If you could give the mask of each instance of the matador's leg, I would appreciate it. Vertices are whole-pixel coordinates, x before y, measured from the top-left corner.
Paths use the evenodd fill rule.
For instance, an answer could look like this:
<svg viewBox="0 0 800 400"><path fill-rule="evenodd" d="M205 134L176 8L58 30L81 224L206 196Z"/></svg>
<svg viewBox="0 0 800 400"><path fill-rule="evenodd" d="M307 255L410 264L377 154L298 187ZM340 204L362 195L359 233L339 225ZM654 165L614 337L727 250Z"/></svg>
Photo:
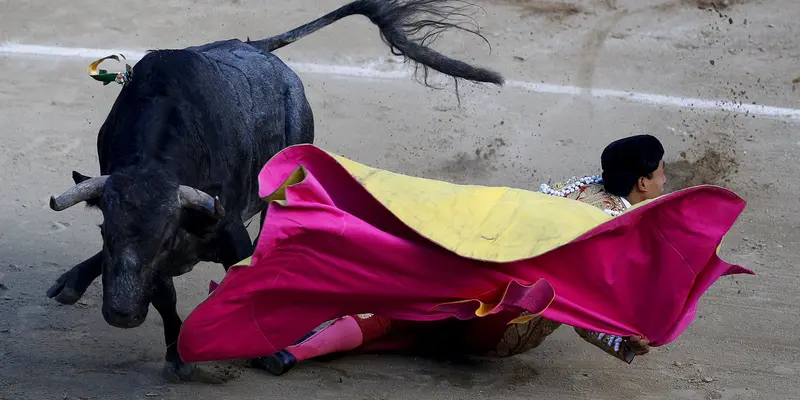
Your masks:
<svg viewBox="0 0 800 400"><path fill-rule="evenodd" d="M399 321L370 314L343 316L329 325L307 335L296 344L272 355L256 359L252 362L255 367L264 369L275 375L282 375L295 366L298 362L330 354L352 351L377 342L388 335L408 328L414 325L414 321Z"/></svg>

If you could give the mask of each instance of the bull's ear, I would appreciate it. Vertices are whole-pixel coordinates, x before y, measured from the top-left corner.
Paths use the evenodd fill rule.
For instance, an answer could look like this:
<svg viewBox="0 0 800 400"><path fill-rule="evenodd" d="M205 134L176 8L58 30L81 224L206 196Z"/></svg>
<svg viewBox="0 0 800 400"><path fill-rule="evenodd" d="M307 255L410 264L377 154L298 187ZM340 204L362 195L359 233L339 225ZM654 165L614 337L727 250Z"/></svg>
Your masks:
<svg viewBox="0 0 800 400"><path fill-rule="evenodd" d="M87 180L92 178L90 176L86 176L76 171L72 171L72 179L76 185ZM98 207L99 201L97 198L92 198L85 201L87 207L94 208Z"/></svg>
<svg viewBox="0 0 800 400"><path fill-rule="evenodd" d="M216 182L210 184L203 189L203 191L213 197L219 197L221 194L222 187L222 183Z"/></svg>
<svg viewBox="0 0 800 400"><path fill-rule="evenodd" d="M72 176L73 180L76 185L91 178L91 177L83 175L76 171L72 171Z"/></svg>
<svg viewBox="0 0 800 400"><path fill-rule="evenodd" d="M207 240L213 235L217 228L219 220L199 211L187 208L183 208L180 219L180 226L188 233L202 240Z"/></svg>

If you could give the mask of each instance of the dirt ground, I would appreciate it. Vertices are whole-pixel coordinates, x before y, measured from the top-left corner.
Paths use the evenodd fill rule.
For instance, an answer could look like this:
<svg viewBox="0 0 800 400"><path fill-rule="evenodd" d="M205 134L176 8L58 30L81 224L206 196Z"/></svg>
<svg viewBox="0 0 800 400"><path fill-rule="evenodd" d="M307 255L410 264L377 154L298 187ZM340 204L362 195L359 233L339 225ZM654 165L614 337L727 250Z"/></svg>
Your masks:
<svg viewBox="0 0 800 400"><path fill-rule="evenodd" d="M70 171L97 174L95 135L120 87L115 84L104 87L86 76L87 59L0 55L0 167L7 172L0 217L0 399L227 399L250 398L301 399L569 399L799 399L800 347L797 334L800 323L800 253L795 253L799 237L800 121L725 111L697 110L594 97L587 93L553 94L462 84L460 108L451 85L442 90L428 89L411 80L359 79L307 73L302 74L316 116L318 145L370 165L405 173L450 181L532 188L551 179L598 171L600 151L611 139L647 131L664 141L671 188L707 182L731 188L748 200L748 207L725 243L723 258L755 269L757 276L721 279L701 300L699 316L681 338L626 366L580 340L569 328L561 330L530 354L502 361L444 362L397 356L373 355L307 362L281 378L223 363L235 377L224 385L166 384L159 375L163 357L162 330L155 311L144 325L131 331L112 328L101 319L101 289L96 283L76 306L61 306L45 297L46 288L64 271L93 254L100 247L99 214L78 206L58 214L47 208L47 198L71 186ZM450 55L493 67L514 80L800 108L800 96L791 80L800 77L800 4L794 0L718 1L720 11L697 8L711 1L665 0L482 0L484 12L476 16L493 49L477 38L460 34L445 35L436 47ZM256 1L146 0L122 3L82 0L56 5L40 0L0 0L0 42L93 48L144 49L187 46L227 38L263 37L287 30L343 4L345 0L295 1ZM350 18L277 52L284 60L325 64L386 63L387 50L374 27L362 18ZM221 265L202 265L177 281L180 311L184 316L203 299L208 280L222 278Z"/></svg>

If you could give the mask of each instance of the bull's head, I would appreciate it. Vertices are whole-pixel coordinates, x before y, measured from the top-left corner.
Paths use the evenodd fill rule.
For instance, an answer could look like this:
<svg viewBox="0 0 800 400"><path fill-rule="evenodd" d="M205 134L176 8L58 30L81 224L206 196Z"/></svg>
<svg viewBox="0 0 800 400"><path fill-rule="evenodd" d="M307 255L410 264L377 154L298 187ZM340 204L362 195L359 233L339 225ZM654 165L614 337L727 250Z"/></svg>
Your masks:
<svg viewBox="0 0 800 400"><path fill-rule="evenodd" d="M125 328L137 327L146 319L156 276L163 272L170 262L175 262L173 251L176 247L185 210L190 208L190 213L201 212L211 223L225 215L218 198L191 187L180 185L156 172L115 173L111 175L90 178L73 171L74 186L59 196L50 198L50 207L56 211L61 211L84 201L90 206L101 208L104 220L100 227L103 240L102 260L103 296L103 316L110 325Z"/></svg>

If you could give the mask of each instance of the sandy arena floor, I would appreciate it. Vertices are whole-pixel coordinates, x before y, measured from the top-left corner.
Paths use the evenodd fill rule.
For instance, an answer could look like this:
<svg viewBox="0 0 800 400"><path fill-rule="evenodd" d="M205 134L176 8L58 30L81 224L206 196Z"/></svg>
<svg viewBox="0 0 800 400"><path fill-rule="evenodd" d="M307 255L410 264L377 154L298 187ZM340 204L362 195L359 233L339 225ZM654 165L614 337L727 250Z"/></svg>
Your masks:
<svg viewBox="0 0 800 400"><path fill-rule="evenodd" d="M219 2L188 0L120 2L85 0L47 5L44 0L0 1L0 168L8 173L0 213L0 399L484 399L800 399L800 346L798 341L800 285L799 216L800 95L791 82L800 75L800 3L794 0L718 1L730 5L718 12L698 8L699 0L482 0L478 19L493 51L475 37L459 34L446 35L437 47L450 55L496 68L513 81L505 89L463 84L459 108L451 84L443 90L430 90L411 80L335 75L329 65L367 64L380 70L395 67L375 28L363 18L349 18L278 52L285 60L329 67L301 73L316 115L318 145L367 164L400 172L452 181L532 188L552 178L597 172L600 150L612 139L639 132L652 132L665 143L672 188L707 182L732 188L750 203L724 247L725 259L756 269L758 276L721 279L702 300L698 319L679 340L625 366L580 340L570 329L562 329L535 351L511 360L450 363L383 355L362 356L304 364L282 378L224 363L234 377L226 385L166 384L160 376L163 348L160 319L152 316L137 330L118 330L107 325L100 314L101 290L97 283L75 307L60 306L44 296L47 288L63 272L100 248L99 215L77 206L60 214L48 210L47 198L71 186L71 170L97 174L95 135L120 87L115 84L104 87L86 76L87 58L9 53L21 44L128 50L187 46L227 38L266 37L301 24L342 4L345 0L295 1L232 0ZM222 277L221 265L202 265L176 282L183 316L203 298L208 279ZM638 93L630 96L575 88L611 89ZM681 97L712 100L700 110Z"/></svg>

